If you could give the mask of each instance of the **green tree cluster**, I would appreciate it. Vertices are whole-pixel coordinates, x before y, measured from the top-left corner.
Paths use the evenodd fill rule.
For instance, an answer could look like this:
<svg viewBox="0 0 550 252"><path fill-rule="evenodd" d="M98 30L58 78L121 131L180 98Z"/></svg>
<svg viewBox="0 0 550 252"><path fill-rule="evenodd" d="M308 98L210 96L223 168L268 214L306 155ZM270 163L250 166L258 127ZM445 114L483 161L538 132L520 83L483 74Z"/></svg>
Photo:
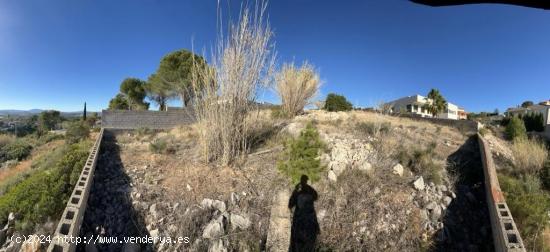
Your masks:
<svg viewBox="0 0 550 252"><path fill-rule="evenodd" d="M330 92L327 96L324 109L328 111L334 112L337 111L348 111L352 109L353 107L351 103L342 95L335 94Z"/></svg>
<svg viewBox="0 0 550 252"><path fill-rule="evenodd" d="M147 110L149 107L149 103L145 102L144 100L146 96L145 86L146 82L137 78L127 78L122 81L120 88L120 93L115 96L109 103L109 109L114 110Z"/></svg>
<svg viewBox="0 0 550 252"><path fill-rule="evenodd" d="M542 114L540 113L529 113L520 117L523 121L527 132L534 131L540 132L544 131L544 118Z"/></svg>
<svg viewBox="0 0 550 252"><path fill-rule="evenodd" d="M42 111L38 117L38 129L40 133L42 133L55 129L56 125L62 122L63 118L61 116L60 112L55 110L50 110L46 111Z"/></svg>
<svg viewBox="0 0 550 252"><path fill-rule="evenodd" d="M183 106L188 106L195 93L191 84L193 67L203 67L207 64L204 58L184 49L166 54L161 60L158 68L155 73L151 74L146 81L141 80L134 78L128 78L123 81L120 88L120 93L115 96L109 103L109 109L136 110L148 109L149 104L144 101L146 97L154 103L159 106L159 110L166 110L167 102L177 96L182 102Z"/></svg>

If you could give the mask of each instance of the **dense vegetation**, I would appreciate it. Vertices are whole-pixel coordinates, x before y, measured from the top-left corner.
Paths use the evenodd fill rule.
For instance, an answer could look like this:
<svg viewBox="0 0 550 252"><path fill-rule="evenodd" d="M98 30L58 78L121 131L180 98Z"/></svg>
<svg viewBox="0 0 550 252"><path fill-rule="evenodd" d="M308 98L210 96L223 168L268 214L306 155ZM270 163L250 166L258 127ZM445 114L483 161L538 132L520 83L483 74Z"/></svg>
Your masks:
<svg viewBox="0 0 550 252"><path fill-rule="evenodd" d="M15 212L22 218L18 224L17 228L22 230L29 231L35 224L45 222L49 216L56 218L64 208L88 155L88 150L90 147L90 142L86 141L81 143L64 146L61 152L52 152L40 160L41 166L52 165L51 167L45 167L8 189L5 194L0 197L0 220L4 222L10 212Z"/></svg>
<svg viewBox="0 0 550 252"><path fill-rule="evenodd" d="M506 136L511 140L518 138L525 138L526 136L526 129L524 124L522 120L518 117L514 117L512 118L511 118L507 126L506 127Z"/></svg>
<svg viewBox="0 0 550 252"><path fill-rule="evenodd" d="M310 122L300 134L300 136L295 139L289 139L285 144L285 151L282 159L278 164L278 169L292 180L293 184L299 182L302 175L307 175L310 180L314 182L318 180L325 169L321 164L319 156L324 149L325 145L320 138L316 129Z"/></svg>
<svg viewBox="0 0 550 252"><path fill-rule="evenodd" d="M339 95L332 93L331 93L327 95L327 96L324 109L328 111L348 111L352 109L352 105L343 95Z"/></svg>

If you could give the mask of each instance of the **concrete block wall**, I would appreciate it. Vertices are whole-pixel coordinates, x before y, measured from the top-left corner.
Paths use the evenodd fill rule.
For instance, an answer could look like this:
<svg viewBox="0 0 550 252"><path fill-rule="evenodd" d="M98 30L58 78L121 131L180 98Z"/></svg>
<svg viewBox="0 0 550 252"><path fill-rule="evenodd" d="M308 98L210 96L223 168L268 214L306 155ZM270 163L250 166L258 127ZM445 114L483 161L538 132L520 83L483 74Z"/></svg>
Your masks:
<svg viewBox="0 0 550 252"><path fill-rule="evenodd" d="M457 128L458 129L462 132L469 134L476 134L479 128L478 123L479 122L468 120L456 120L452 119L434 118L423 117L406 115L401 115L401 117L404 117L412 119L412 120L425 121L435 124Z"/></svg>
<svg viewBox="0 0 550 252"><path fill-rule="evenodd" d="M59 222L47 251L50 252L72 252L76 250L76 243L72 242L69 242L70 237L74 238L79 237L80 230L87 204L87 202L93 182L93 175L96 167L104 131L102 128L92 148L77 182Z"/></svg>
<svg viewBox="0 0 550 252"><path fill-rule="evenodd" d="M111 129L136 129L140 128L159 129L168 129L180 125L189 124L195 121L194 112L190 109L181 109L183 110L165 111L140 111L118 110L102 110L102 128Z"/></svg>
<svg viewBox="0 0 550 252"><path fill-rule="evenodd" d="M502 191L500 187L494 162L491 151L487 142L480 134L477 134L480 148L485 178L485 185L486 191L493 237L495 249L498 252L502 251L521 252L526 252L522 239L507 205Z"/></svg>

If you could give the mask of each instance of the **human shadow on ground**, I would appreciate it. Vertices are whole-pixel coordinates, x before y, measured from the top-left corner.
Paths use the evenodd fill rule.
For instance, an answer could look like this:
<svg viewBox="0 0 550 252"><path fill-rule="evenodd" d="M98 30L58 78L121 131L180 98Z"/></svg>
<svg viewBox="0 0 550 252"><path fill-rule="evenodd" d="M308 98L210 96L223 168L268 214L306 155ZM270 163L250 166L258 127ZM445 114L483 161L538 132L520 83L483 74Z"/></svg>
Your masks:
<svg viewBox="0 0 550 252"><path fill-rule="evenodd" d="M146 243L133 243L125 244L124 237L141 237L150 236L144 224L145 222L133 206L130 196L131 188L131 180L125 172L123 164L120 157L120 150L117 144L115 132L109 131L105 131L94 175L93 185L91 189L85 214L81 228L80 235L83 240L85 237L89 240L92 235L94 239L99 236L108 239L117 239L117 243L97 243L93 245L80 244L76 251L153 251L152 244Z"/></svg>
<svg viewBox="0 0 550 252"><path fill-rule="evenodd" d="M456 196L447 207L443 221L444 227L435 234L435 242L433 251L494 251L492 237L488 208L486 200L486 194L483 169L477 137L475 135L468 138L464 144L455 152L447 158L447 171L449 175L457 178L455 189Z"/></svg>
<svg viewBox="0 0 550 252"><path fill-rule="evenodd" d="M297 184L289 200L288 206L290 209L294 208L294 212L292 220L290 245L289 246L289 252L306 252L315 250L316 240L320 230L314 206L314 201L318 200L318 195L314 188L313 188L307 184L308 178L306 175L302 175L300 183Z"/></svg>

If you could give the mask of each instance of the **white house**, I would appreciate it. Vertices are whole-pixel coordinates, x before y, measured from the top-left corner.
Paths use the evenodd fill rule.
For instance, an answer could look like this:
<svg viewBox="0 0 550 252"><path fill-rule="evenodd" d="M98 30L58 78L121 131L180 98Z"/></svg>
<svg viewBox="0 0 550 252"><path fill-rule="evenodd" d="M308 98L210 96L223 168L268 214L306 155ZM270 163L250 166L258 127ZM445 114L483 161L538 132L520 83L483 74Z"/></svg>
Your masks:
<svg viewBox="0 0 550 252"><path fill-rule="evenodd" d="M387 106L391 108L390 112L395 113L406 112L423 117L434 117L423 107L427 103L431 103L432 100L420 95L414 95L405 97L386 103L386 107ZM444 112L437 115L437 118L441 118L459 120L459 111L465 112L464 110L459 108L457 105L447 102L447 106Z"/></svg>

